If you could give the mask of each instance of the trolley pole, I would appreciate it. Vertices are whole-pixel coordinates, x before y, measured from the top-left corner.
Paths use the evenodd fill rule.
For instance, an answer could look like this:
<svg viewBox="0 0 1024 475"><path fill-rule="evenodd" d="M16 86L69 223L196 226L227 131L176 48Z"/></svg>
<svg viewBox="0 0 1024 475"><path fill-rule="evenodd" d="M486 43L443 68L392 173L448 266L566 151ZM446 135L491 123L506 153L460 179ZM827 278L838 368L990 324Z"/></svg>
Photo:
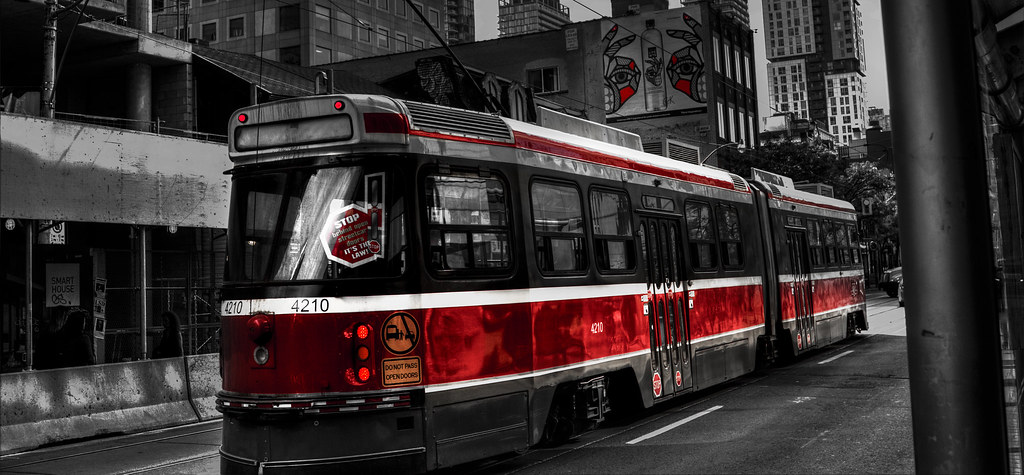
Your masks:
<svg viewBox="0 0 1024 475"><path fill-rule="evenodd" d="M57 0L46 0L46 16L43 28L44 32L43 47L43 76L41 96L41 116L47 118L54 118L54 102L56 71L56 40L57 36L56 17L58 6Z"/></svg>
<svg viewBox="0 0 1024 475"><path fill-rule="evenodd" d="M971 18L971 1L902 0L882 3L884 35L896 154L895 166L906 292L907 339L916 469L918 473L1006 473L1008 464L997 311L995 297L992 239L982 129Z"/></svg>

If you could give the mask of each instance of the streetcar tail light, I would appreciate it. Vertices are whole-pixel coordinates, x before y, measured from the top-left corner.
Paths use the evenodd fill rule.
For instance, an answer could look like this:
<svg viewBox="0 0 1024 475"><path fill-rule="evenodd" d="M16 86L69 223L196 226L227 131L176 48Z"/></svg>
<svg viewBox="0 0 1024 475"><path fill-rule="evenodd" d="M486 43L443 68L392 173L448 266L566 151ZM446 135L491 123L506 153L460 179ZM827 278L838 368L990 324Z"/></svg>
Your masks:
<svg viewBox="0 0 1024 475"><path fill-rule="evenodd" d="M359 367L357 371L357 377L358 381L363 383L367 382L370 378L370 370L365 366L363 367Z"/></svg>
<svg viewBox="0 0 1024 475"><path fill-rule="evenodd" d="M352 339L352 352L354 363L355 380L359 383L367 383L373 374L368 366L372 363L372 339L371 337L373 329L370 325L363 323L357 323L352 329L351 337Z"/></svg>
<svg viewBox="0 0 1024 475"><path fill-rule="evenodd" d="M257 314L248 320L247 325L250 339L258 345L262 345L269 341L273 332L273 323L269 316L262 314Z"/></svg>
<svg viewBox="0 0 1024 475"><path fill-rule="evenodd" d="M407 135L409 132L408 122L406 118L403 114L391 113L368 113L363 114L364 127L366 134L400 134Z"/></svg>
<svg viewBox="0 0 1024 475"><path fill-rule="evenodd" d="M336 100L334 103L334 109L337 111L342 111L345 107L345 106L344 102L340 100Z"/></svg>
<svg viewBox="0 0 1024 475"><path fill-rule="evenodd" d="M237 117L238 122L242 123L246 123L248 119L248 118L247 114L243 113L239 113Z"/></svg>

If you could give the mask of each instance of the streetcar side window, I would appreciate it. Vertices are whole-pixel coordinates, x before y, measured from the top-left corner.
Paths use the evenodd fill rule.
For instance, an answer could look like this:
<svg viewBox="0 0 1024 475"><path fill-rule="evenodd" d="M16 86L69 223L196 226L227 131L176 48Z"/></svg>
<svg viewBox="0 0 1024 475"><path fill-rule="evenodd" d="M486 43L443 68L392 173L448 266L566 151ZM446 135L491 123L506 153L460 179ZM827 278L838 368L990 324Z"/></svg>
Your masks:
<svg viewBox="0 0 1024 475"><path fill-rule="evenodd" d="M590 194L592 223L596 261L597 268L603 272L622 272L634 270L635 265L635 247L632 230L632 220L628 196L624 193L605 190L592 190Z"/></svg>
<svg viewBox="0 0 1024 475"><path fill-rule="evenodd" d="M849 244L850 244L852 256L852 260L853 264L860 264L860 248L859 237L855 225L851 224L847 224L850 240Z"/></svg>
<svg viewBox="0 0 1024 475"><path fill-rule="evenodd" d="M852 262L851 261L849 243L849 238L846 226L842 223L836 222L834 226L836 237L836 241L839 260L844 267Z"/></svg>
<svg viewBox="0 0 1024 475"><path fill-rule="evenodd" d="M537 263L542 273L579 273L587 269L587 262L584 244L584 228L582 210L582 202L579 190L573 186L542 181L535 181L531 186L531 199Z"/></svg>
<svg viewBox="0 0 1024 475"><path fill-rule="evenodd" d="M484 177L472 174L428 175L425 180L425 189L428 226L430 262L433 269L440 271L471 271L489 273L511 269L510 234L505 186L503 181L493 176Z"/></svg>
<svg viewBox="0 0 1024 475"><path fill-rule="evenodd" d="M834 266L837 262L835 235L832 222L824 219L822 222L822 233L825 250L825 264L829 266Z"/></svg>
<svg viewBox="0 0 1024 475"><path fill-rule="evenodd" d="M808 219L807 222L808 238L810 250L811 265L816 268L824 266L824 251L822 247L822 243L821 232L818 221L813 219Z"/></svg>
<svg viewBox="0 0 1024 475"><path fill-rule="evenodd" d="M736 269L744 267L739 216L738 209L732 206L720 205L718 208L718 236L720 244L723 267Z"/></svg>
<svg viewBox="0 0 1024 475"><path fill-rule="evenodd" d="M691 267L696 271L705 271L714 270L718 263L716 248L716 242L712 218L711 206L703 202L687 201L685 207L688 243Z"/></svg>

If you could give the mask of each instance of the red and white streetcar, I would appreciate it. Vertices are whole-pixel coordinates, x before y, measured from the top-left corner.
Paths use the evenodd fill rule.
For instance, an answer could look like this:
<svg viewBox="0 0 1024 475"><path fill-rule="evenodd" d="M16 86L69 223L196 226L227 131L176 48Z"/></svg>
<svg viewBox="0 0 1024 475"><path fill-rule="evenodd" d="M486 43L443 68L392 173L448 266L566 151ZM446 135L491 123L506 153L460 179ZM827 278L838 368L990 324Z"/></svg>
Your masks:
<svg viewBox="0 0 1024 475"><path fill-rule="evenodd" d="M242 109L232 119L229 132L233 179L227 276L222 305L223 388L217 406L224 414L222 468L225 473L300 473L347 468L426 471L568 438L600 422L608 411L649 405L735 378L782 355L794 355L832 343L868 327L854 209L845 202L793 189L781 176L768 183L494 115L367 95L325 95L281 101Z"/></svg>

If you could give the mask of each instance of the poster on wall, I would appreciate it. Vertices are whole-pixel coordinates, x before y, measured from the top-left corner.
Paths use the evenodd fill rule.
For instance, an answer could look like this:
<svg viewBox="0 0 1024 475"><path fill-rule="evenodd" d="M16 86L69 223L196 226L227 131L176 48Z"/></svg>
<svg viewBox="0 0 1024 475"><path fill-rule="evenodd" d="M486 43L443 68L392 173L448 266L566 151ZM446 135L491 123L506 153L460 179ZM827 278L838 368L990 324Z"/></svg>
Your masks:
<svg viewBox="0 0 1024 475"><path fill-rule="evenodd" d="M706 73L713 65L705 65L705 34L698 8L687 8L617 18L602 23L604 34L603 40L605 103L606 121L610 123L639 119L707 113Z"/></svg>
<svg viewBox="0 0 1024 475"><path fill-rule="evenodd" d="M80 305L80 299L81 286L78 263L47 263L45 267L46 279L46 307L73 306Z"/></svg>

